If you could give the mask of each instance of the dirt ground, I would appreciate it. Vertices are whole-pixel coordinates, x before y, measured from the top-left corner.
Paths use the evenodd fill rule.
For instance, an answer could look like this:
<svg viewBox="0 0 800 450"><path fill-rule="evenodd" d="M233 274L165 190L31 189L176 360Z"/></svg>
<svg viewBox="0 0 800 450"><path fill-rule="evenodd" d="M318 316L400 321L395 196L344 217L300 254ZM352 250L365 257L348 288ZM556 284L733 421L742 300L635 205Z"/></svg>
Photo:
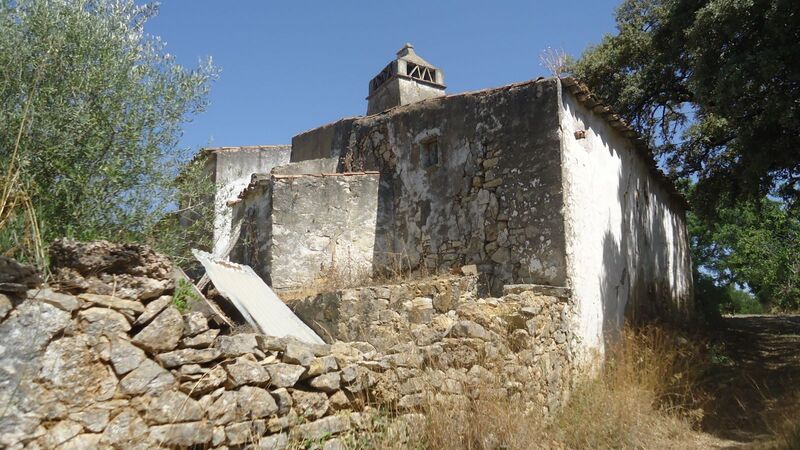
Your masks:
<svg viewBox="0 0 800 450"><path fill-rule="evenodd" d="M800 414L800 315L740 315L723 317L716 340L721 346L714 356L716 363L707 380L707 390L713 394L705 409L702 430L720 441L711 446L722 448L745 448L760 447L771 439L779 425Z"/></svg>

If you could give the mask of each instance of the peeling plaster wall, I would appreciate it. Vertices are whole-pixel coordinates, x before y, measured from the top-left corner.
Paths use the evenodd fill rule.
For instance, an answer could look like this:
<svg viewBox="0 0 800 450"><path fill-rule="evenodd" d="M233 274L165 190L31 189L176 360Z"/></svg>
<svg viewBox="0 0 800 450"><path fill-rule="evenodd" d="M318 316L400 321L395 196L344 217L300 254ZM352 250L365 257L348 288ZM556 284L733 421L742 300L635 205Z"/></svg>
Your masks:
<svg viewBox="0 0 800 450"><path fill-rule="evenodd" d="M347 151L342 156L342 165L345 171L379 170L382 174L384 192L380 203L374 260L377 268L402 266L437 270L472 263L476 263L492 291L499 292L505 283L529 283L564 285L566 281L560 146L558 131L558 105L557 86L555 80L544 80L418 102L354 121ZM432 138L438 141L438 164L425 168L421 154Z"/></svg>
<svg viewBox="0 0 800 450"><path fill-rule="evenodd" d="M310 174L335 173L337 169L339 158L337 157L332 157L330 158L325 158L306 160L290 163L286 165L278 166L273 168L271 173L275 175L295 175Z"/></svg>
<svg viewBox="0 0 800 450"><path fill-rule="evenodd" d="M241 200L232 206L233 225L240 227L237 241L233 247L230 256L230 261L250 266L268 285L272 285L269 271L271 258L272 234L272 204L271 177L267 174L255 174L251 183L243 194Z"/></svg>
<svg viewBox="0 0 800 450"><path fill-rule="evenodd" d="M562 137L568 272L578 309L577 326L584 350L603 353L605 340L615 336L626 318L634 320L654 317L684 319L689 317L693 308L692 274L684 207L651 172L647 160L635 149L630 141L608 125L605 120L582 105L568 91L563 91L561 102L561 131ZM576 140L575 131L585 130L585 138Z"/></svg>
<svg viewBox="0 0 800 450"><path fill-rule="evenodd" d="M378 174L342 174L331 176L272 176L272 190L271 245L270 262L267 268L273 288L278 289L298 288L316 279L322 270L333 267L344 276L358 277L363 274L371 275L380 179Z"/></svg>
<svg viewBox="0 0 800 450"><path fill-rule="evenodd" d="M299 134L292 138L291 153L291 163L302 161L334 157L338 158L342 154L344 149L348 145L352 124L358 118L344 118L335 122L327 124Z"/></svg>
<svg viewBox="0 0 800 450"><path fill-rule="evenodd" d="M236 200L240 192L245 189L250 182L252 173L269 173L273 167L289 163L291 152L291 146L262 146L258 147L235 147L212 150L216 163L214 167L214 178L216 187L215 200L214 235L213 254L220 255L230 246L232 211L227 202Z"/></svg>

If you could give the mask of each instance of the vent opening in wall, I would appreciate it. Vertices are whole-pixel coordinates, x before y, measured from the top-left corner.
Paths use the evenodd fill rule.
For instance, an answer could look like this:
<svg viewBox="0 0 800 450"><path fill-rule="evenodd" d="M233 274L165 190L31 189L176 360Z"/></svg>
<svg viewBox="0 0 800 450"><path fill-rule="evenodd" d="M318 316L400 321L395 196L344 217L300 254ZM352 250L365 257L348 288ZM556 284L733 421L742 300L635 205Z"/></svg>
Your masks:
<svg viewBox="0 0 800 450"><path fill-rule="evenodd" d="M423 66L408 62L406 68L406 74L410 77L425 81L432 82L432 83L436 82L436 73L435 69Z"/></svg>
<svg viewBox="0 0 800 450"><path fill-rule="evenodd" d="M434 138L428 140L421 143L421 152L420 159L423 167L426 168L438 165L439 161L439 149L438 138Z"/></svg>

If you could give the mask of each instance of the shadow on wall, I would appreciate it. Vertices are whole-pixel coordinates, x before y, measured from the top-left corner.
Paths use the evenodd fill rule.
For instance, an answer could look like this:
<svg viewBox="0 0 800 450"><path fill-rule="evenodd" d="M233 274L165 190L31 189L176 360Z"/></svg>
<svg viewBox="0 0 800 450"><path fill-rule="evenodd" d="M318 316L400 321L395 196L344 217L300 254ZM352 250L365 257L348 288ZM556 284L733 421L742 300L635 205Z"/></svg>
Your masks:
<svg viewBox="0 0 800 450"><path fill-rule="evenodd" d="M621 178L617 197L621 208L620 223L609 222L602 241L603 261L603 271L598 279L601 294L603 315L603 336L606 342L615 341L626 320L633 324L649 321L685 322L691 313L690 291L691 275L690 256L682 214L670 214L667 209L674 200L661 195L659 199L653 191L663 189L653 182L635 156L621 158Z"/></svg>

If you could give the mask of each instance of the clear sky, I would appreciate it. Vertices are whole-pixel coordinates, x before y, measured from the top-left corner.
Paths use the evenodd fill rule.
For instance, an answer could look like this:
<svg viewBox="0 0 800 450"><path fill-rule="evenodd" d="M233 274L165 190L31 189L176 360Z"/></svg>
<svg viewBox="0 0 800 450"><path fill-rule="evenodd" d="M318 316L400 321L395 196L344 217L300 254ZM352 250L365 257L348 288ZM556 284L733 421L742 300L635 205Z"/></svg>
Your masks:
<svg viewBox="0 0 800 450"><path fill-rule="evenodd" d="M613 12L620 0L505 1L405 0L401 1L217 0L163 0L159 14L147 24L147 31L166 40L167 48L183 65L196 66L198 59L209 55L221 69L220 79L212 85L209 109L185 127L182 145L192 147L273 144L288 144L294 134L344 117L365 114L368 81L382 69L406 42L411 42L420 56L444 70L448 94L499 86L548 74L539 62L539 53L549 45L576 56L588 45L597 43L604 34L614 32Z"/></svg>

